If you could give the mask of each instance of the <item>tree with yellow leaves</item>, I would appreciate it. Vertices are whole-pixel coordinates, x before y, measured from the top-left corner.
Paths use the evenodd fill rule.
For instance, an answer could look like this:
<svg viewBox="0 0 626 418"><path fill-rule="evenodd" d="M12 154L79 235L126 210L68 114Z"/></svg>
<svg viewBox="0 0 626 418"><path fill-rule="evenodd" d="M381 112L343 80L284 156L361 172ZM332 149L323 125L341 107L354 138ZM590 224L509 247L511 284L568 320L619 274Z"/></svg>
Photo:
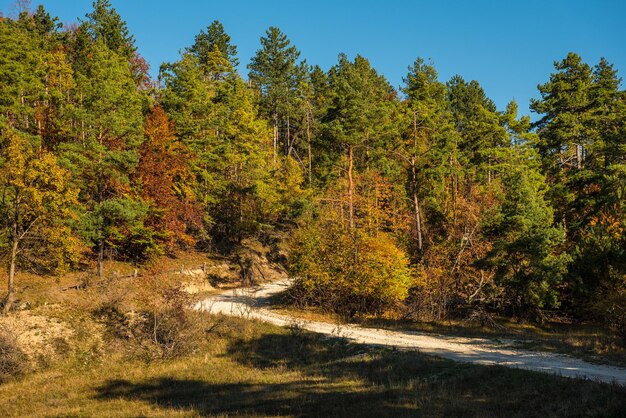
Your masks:
<svg viewBox="0 0 626 418"><path fill-rule="evenodd" d="M55 156L45 151L37 152L38 148L25 136L9 130L4 132L0 139L0 250L7 253L8 281L8 290L3 309L5 313L9 311L14 301L14 281L16 269L21 262L30 263L37 262L35 266L49 270L57 270L73 261L77 246L67 225L62 222L72 217L70 208L77 203L77 191L68 186L69 172L59 167ZM40 252L44 247L48 257L28 257L29 254Z"/></svg>

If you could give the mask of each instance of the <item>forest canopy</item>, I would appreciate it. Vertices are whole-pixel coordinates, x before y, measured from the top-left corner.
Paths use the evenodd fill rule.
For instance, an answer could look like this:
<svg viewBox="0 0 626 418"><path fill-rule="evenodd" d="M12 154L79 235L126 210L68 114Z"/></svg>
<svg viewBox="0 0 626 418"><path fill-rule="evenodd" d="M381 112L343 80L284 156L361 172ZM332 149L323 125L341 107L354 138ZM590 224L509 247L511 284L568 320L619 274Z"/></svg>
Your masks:
<svg viewBox="0 0 626 418"><path fill-rule="evenodd" d="M248 237L264 239L276 231L291 231L289 268L295 280L293 291L299 303L315 305L347 316L399 314L418 319L442 319L486 312L539 321L550 313L605 321L626 336L626 98L617 69L605 59L589 64L574 52L555 58L553 73L538 81L538 98L529 103L537 121L519 113L514 100L500 112L478 82L457 75L442 82L433 63L417 56L397 90L362 56L341 55L329 71L307 62L285 33L273 26L261 35L257 52L244 69L225 27L218 21L209 22L174 62L163 63L155 81L124 20L108 0L97 0L88 14L66 28L42 6L0 19L0 253L8 272L8 293L3 309L9 310L14 296L13 279L19 269L55 275L91 263L97 275L105 278L104 260L111 259L141 264L161 255L187 250L230 252Z"/></svg>

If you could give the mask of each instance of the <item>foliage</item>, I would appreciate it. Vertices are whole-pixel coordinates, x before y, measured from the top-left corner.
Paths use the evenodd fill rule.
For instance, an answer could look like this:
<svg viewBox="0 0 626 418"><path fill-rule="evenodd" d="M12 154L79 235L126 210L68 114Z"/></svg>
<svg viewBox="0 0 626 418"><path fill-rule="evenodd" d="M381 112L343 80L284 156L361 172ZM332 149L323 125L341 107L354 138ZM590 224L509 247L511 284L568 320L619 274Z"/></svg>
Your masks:
<svg viewBox="0 0 626 418"><path fill-rule="evenodd" d="M261 47L248 65L250 82L259 90L259 97L260 113L269 120L273 128L273 145L274 159L278 154L279 147L283 150L284 155L291 156L294 150L294 138L291 124L297 121L297 109L296 104L307 69L305 62L298 63L300 53L287 37L278 27L269 27L265 36L261 38Z"/></svg>
<svg viewBox="0 0 626 418"><path fill-rule="evenodd" d="M133 285L134 289L122 293L118 290L98 304L92 313L97 320L106 326L109 337L116 343L121 343L128 350L127 357L150 361L171 359L191 354L199 347L206 337L203 319L200 314L189 309L191 301L190 295L181 290L179 285L161 272L151 271L141 277L141 282ZM118 283L111 283L109 287L121 285Z"/></svg>
<svg viewBox="0 0 626 418"><path fill-rule="evenodd" d="M136 50L134 37L130 34L125 22L112 6L109 0L96 0L93 4L93 12L86 14L86 19L82 24L82 29L91 37L94 42L100 41L110 50L118 53L128 59L132 58Z"/></svg>
<svg viewBox="0 0 626 418"><path fill-rule="evenodd" d="M299 288L303 300L354 315L383 312L403 302L415 317L437 319L504 313L538 320L548 309L580 319L592 318L619 324L618 304L606 295L620 295L626 273L624 225L626 202L626 98L617 69L604 58L591 66L574 52L559 60L530 107L539 117L534 124L513 100L505 109L498 109L478 81L456 76L441 82L434 64L417 57L398 91L362 56L339 55L336 65L326 71L303 60L300 51L278 27L268 28L248 66L248 81L237 73L237 48L219 20L203 28L175 62L162 64L158 79L153 82L128 26L109 0L97 0L80 24L63 26L40 5L34 12L25 7L16 18L0 18L0 122L3 186L1 250L14 268L60 269L94 260L102 277L105 258L143 263L164 252L170 255L193 246L206 250L233 251L246 237L267 235L274 229L294 231L297 238L291 267L302 277ZM57 193L45 202L21 189ZM26 231L34 239L13 239ZM78 247L90 249L80 261Z"/></svg>
<svg viewBox="0 0 626 418"><path fill-rule="evenodd" d="M496 274L495 281L504 287L505 304L512 306L515 313L523 314L530 308L556 308L559 303L557 289L566 270L567 255L557 254L557 249L564 239L563 230L552 226L552 211L544 199L541 188L542 178L537 172L521 169L511 169L510 173L503 177L502 182L505 192L503 201L499 207L489 214L484 226L486 233L494 238L494 247L484 259L487 264L494 267Z"/></svg>
<svg viewBox="0 0 626 418"><path fill-rule="evenodd" d="M212 55L217 51L223 59L227 60L229 64L224 64L223 67L233 69L237 67L239 62L237 58L237 47L231 44L230 36L225 32L222 24L216 20L211 23L207 28L206 33L203 29L195 38L194 43L189 49L197 58L204 70L205 75L211 76L215 79L219 78L220 72L215 70L215 65L216 57Z"/></svg>
<svg viewBox="0 0 626 418"><path fill-rule="evenodd" d="M202 227L202 221L191 184L193 179L189 162L192 153L186 145L176 140L174 127L161 107L155 107L147 117L144 126L146 140L139 149L140 157L135 175L135 181L142 197L151 207L145 223L163 235L164 245L170 253L177 248L193 245L194 239L191 233L198 230Z"/></svg>
<svg viewBox="0 0 626 418"><path fill-rule="evenodd" d="M43 151L37 154L34 146L25 135L8 130L0 139L0 251L6 256L8 277L7 294L4 304L4 311L8 313L14 298L14 278L17 267L28 266L32 269L56 273L63 271L69 266L77 261L77 243L67 224L67 218L72 216L71 207L77 203L77 190L69 186L69 172L59 167L55 156L50 153Z"/></svg>
<svg viewBox="0 0 626 418"><path fill-rule="evenodd" d="M60 272L77 261L77 243L66 222L74 216L70 208L77 203L77 190L71 187L69 180L70 173L59 166L54 155L45 151L37 151L34 144L24 135L8 130L0 143L0 193L2 197L0 201L1 226L0 235L5 239L10 271L12 265L29 265L35 269L39 268L49 272ZM46 256L40 257L43 252Z"/></svg>
<svg viewBox="0 0 626 418"><path fill-rule="evenodd" d="M301 169L295 165L290 157L272 157L270 143L271 134L267 123L259 117L253 93L235 73L221 54L208 54L201 63L195 53L184 53L180 61L165 66L163 74L166 86L163 96L164 107L173 117L178 135L195 155L191 160L195 181L191 182L194 191L204 211L204 227L210 242L220 249L228 249L246 237L258 233L263 226L288 221L295 213L303 194L299 186L302 182ZM206 77L203 69L207 66L214 68L222 68L220 77Z"/></svg>
<svg viewBox="0 0 626 418"><path fill-rule="evenodd" d="M390 311L405 299L411 283L411 274L407 255L395 244L392 237L382 232L374 236L364 233L358 233L355 237L336 219L331 216L327 218L321 217L300 230L294 239L290 264L290 272L297 278L293 293L301 303L318 305L343 315L351 317L356 315L379 314Z"/></svg>

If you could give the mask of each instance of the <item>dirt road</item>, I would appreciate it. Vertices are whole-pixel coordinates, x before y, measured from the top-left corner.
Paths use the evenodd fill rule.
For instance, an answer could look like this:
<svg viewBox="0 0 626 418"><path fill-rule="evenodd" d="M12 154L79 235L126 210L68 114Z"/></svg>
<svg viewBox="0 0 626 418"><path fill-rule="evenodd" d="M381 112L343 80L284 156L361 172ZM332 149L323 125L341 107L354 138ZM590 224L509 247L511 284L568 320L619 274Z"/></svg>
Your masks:
<svg viewBox="0 0 626 418"><path fill-rule="evenodd" d="M357 343L376 345L412 350L457 361L485 365L499 365L555 374L568 377L583 377L593 380L605 382L615 382L626 386L626 369L589 363L572 357L550 353L512 349L500 342L479 338L450 337L407 331L391 331L382 329L366 328L355 325L340 325L329 323L296 319L290 316L273 312L266 307L269 297L285 290L291 283L287 280L262 285L256 288L231 290L214 296L197 303L194 308L198 310L256 319L281 326L297 325L306 330L327 335L349 339Z"/></svg>

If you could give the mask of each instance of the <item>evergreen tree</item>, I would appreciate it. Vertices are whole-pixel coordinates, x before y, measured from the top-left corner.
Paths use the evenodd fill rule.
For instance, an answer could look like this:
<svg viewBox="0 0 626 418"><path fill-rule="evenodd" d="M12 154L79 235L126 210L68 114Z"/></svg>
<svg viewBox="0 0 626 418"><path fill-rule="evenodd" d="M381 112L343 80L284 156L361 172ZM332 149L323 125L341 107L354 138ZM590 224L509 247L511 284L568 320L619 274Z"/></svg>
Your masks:
<svg viewBox="0 0 626 418"><path fill-rule="evenodd" d="M294 103L297 96L300 81L304 75L303 67L298 64L300 53L295 46L292 46L287 36L275 27L270 27L266 32L266 36L261 38L262 47L258 50L248 66L250 82L261 92L260 107L261 113L270 120L274 130L273 136L274 160L277 159L279 147L281 144L285 155L291 155L293 148L292 126L294 110Z"/></svg>
<svg viewBox="0 0 626 418"><path fill-rule="evenodd" d="M620 80L612 66L604 59L592 69L576 54L571 53L562 61L555 63L556 73L551 75L548 83L538 86L543 98L532 103L533 109L545 116L537 123L539 138L538 147L550 176L551 190L550 195L567 230L568 236L567 246L573 258L570 268L571 290L574 296L573 302L580 308L587 302L600 299L606 290L618 288L623 279L624 265L623 253L619 248L623 239L620 233L614 234L607 233L611 228L621 224L624 217L622 185L626 179L624 166L624 121L626 117L624 95L620 90Z"/></svg>
<svg viewBox="0 0 626 418"><path fill-rule="evenodd" d="M624 186L626 181L626 97L620 89L621 81L614 67L602 58L594 68L594 75L589 94L589 104L586 115L590 139L584 167L580 170L570 183L577 197L571 205L572 211L578 216L570 224L570 239L574 245L572 253L574 260L571 269L574 279L574 289L578 306L583 300L592 299L592 305L604 306L603 302L608 294L618 294L623 285L626 272L626 256L623 244L626 235L623 226L626 221L626 203Z"/></svg>
<svg viewBox="0 0 626 418"><path fill-rule="evenodd" d="M593 79L589 94L590 106L589 111L590 127L593 135L591 148L589 152L589 163L594 170L600 171L609 167L613 164L625 164L626 142L624 134L626 130L626 94L620 90L621 80L613 66L603 57L594 69Z"/></svg>
<svg viewBox="0 0 626 418"><path fill-rule="evenodd" d="M215 20L207 27L206 32L203 30L195 37L194 44L189 48L190 52L196 56L201 66L203 67L205 75L215 74L215 69L208 66L210 62L213 66L217 58L209 56L219 50L221 57L230 64L231 70L236 68L239 63L237 56L237 47L231 44L231 39L229 35L225 33L223 25L219 21Z"/></svg>
<svg viewBox="0 0 626 418"><path fill-rule="evenodd" d="M309 187L313 185L314 179L317 181L322 173L317 169L318 161L321 167L328 167L330 162L326 159L326 153L317 153L318 148L323 148L323 142L320 142L323 125L321 121L322 117L326 113L330 98L329 80L327 74L318 66L314 66L309 70L307 79L302 81L299 89L301 93L299 104L301 119L300 125L302 126L301 135L304 140L303 142L306 146L306 150L300 149L300 154L295 157L299 157L301 162L306 158L306 162L302 164L308 174L308 181Z"/></svg>
<svg viewBox="0 0 626 418"><path fill-rule="evenodd" d="M58 17L54 17L49 14L45 9L43 5L39 5L36 10L32 17L33 22L38 33L43 36L56 34L64 26L59 21Z"/></svg>
<svg viewBox="0 0 626 418"><path fill-rule="evenodd" d="M390 142L397 137L396 125L392 120L395 103L395 92L388 82L373 69L365 58L358 55L352 63L343 53L339 58L339 63L330 70L330 82L331 96L327 112L323 119L327 151L345 159L341 162L346 164L348 220L351 229L355 228L355 218L354 197L355 189L354 180L355 162L362 168L373 165L376 160L382 170L389 165L391 159L386 157L385 149L392 148Z"/></svg>
<svg viewBox="0 0 626 418"><path fill-rule="evenodd" d="M271 156L269 144L271 136L266 122L259 118L254 95L232 68L221 53L214 47L215 54L208 54L206 62L200 63L193 53L184 53L180 61L165 67L163 72L166 88L162 96L163 107L172 115L179 136L190 148L196 157L191 160L195 177L195 190L204 211L205 227L209 235L202 238L209 238L220 247L227 249L240 242L244 238L258 232L262 225L271 225L287 218L301 194L299 186L302 180L300 171L289 158L276 158L270 168ZM221 78L207 77L202 68L218 68L222 66Z"/></svg>
<svg viewBox="0 0 626 418"><path fill-rule="evenodd" d="M45 67L38 40L39 36L30 32L22 23L9 20L0 21L0 126L9 126L17 130L34 134L38 133L35 121L35 109L44 91L43 81L45 72Z"/></svg>
<svg viewBox="0 0 626 418"><path fill-rule="evenodd" d="M98 257L98 274L102 277L105 250L114 246L109 227L120 221L131 222L130 212L136 209L140 212L146 212L134 200L131 193L129 178L138 161L137 149L143 140L141 127L142 123L142 97L136 88L129 66L125 59L109 49L101 41L89 45L90 58L84 71L77 74L77 87L81 99L79 105L76 142L64 144L61 149L64 160L74 173L77 184L81 191L80 198L84 212L82 228L84 233Z"/></svg>
<svg viewBox="0 0 626 418"><path fill-rule="evenodd" d="M433 183L445 182L445 175L451 174L452 162L456 153L455 145L458 138L455 134L452 122L452 115L448 108L445 86L438 81L436 69L430 64L426 63L419 57L409 69L403 90L407 98L407 109L406 125L403 144L397 151L408 173L408 196L411 203L415 225L415 240L419 256L423 254L425 229L424 220L428 217L421 202L425 199L432 203L447 201L441 193L444 190L430 187ZM445 213L444 207L431 207L435 213ZM438 216L432 216L433 222Z"/></svg>
<svg viewBox="0 0 626 418"><path fill-rule="evenodd" d="M86 14L86 20L82 21L77 34L78 41L75 45L75 53L78 62L83 62L89 55L89 44L95 42L101 42L110 50L125 58L129 64L136 87L147 92L151 86L148 63L137 51L134 36L130 34L126 23L111 5L109 0L96 0L93 4L93 12Z"/></svg>
<svg viewBox="0 0 626 418"><path fill-rule="evenodd" d="M117 53L129 60L134 57L137 50L134 38L130 33L125 22L117 12L111 5L109 0L97 0L93 2L93 12L86 14L86 20L82 21L82 30L87 33L93 42L100 42L105 45L108 49Z"/></svg>
<svg viewBox="0 0 626 418"><path fill-rule="evenodd" d="M558 253L557 248L563 243L565 236L563 230L553 226L552 211L545 199L543 187L544 179L538 171L527 165L519 165L514 158L507 174L502 177L504 196L500 205L485 218L484 225L486 232L494 241L494 247L482 261L483 266L495 268L496 273L495 282L505 289L504 305L513 309L513 313L519 315L535 314L535 309L559 307L559 295L557 289L565 273L568 259L567 255Z"/></svg>
<svg viewBox="0 0 626 418"><path fill-rule="evenodd" d="M586 110L589 103L589 92L592 81L592 69L576 54L570 52L565 59L559 62L555 62L555 68L558 72L551 75L548 83L538 86L541 96L541 100L531 100L531 109L544 116L536 123L540 137L539 150L544 161L544 165L553 176L565 169L582 167L589 139L586 121Z"/></svg>
<svg viewBox="0 0 626 418"><path fill-rule="evenodd" d="M494 104L486 95L481 86L474 80L468 83L461 76L455 76L447 84L449 104L454 120L455 126L460 135L458 146L461 158L459 162L466 172L470 173L482 182L490 182L493 173L491 167L497 163L495 154L498 147L509 145L509 138Z"/></svg>

